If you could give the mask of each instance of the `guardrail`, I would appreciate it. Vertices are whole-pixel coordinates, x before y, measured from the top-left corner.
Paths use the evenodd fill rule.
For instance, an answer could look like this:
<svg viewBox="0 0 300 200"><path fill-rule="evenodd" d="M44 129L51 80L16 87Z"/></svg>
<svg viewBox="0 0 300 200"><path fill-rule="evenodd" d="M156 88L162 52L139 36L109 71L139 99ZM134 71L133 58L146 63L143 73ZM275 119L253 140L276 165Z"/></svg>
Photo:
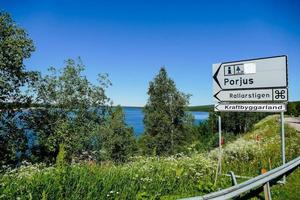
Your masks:
<svg viewBox="0 0 300 200"><path fill-rule="evenodd" d="M289 174L293 171L298 167L300 166L300 157L297 158L287 163L264 174L258 176L242 183L222 190L208 194L207 195L188 198L182 199L183 200L221 200L228 199L240 196L240 195L245 193L254 189L260 188L264 185L268 183L272 183L272 184L276 183L279 179L285 175Z"/></svg>

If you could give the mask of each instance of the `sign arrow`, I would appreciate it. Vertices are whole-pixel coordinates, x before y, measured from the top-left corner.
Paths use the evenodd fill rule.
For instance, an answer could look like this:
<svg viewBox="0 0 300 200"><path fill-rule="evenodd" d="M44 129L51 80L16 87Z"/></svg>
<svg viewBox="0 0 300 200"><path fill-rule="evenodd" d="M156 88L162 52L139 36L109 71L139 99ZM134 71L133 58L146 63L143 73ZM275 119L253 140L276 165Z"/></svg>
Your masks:
<svg viewBox="0 0 300 200"><path fill-rule="evenodd" d="M223 91L221 89L220 91L215 94L214 93L214 98L218 100L219 102L223 101L219 99L218 96L219 93Z"/></svg>
<svg viewBox="0 0 300 200"><path fill-rule="evenodd" d="M213 78L219 86L221 88L222 90L222 88L218 79L218 75L222 65L221 63L220 65L213 76Z"/></svg>
<svg viewBox="0 0 300 200"><path fill-rule="evenodd" d="M214 111L219 111L218 106L221 104L216 104L214 108Z"/></svg>

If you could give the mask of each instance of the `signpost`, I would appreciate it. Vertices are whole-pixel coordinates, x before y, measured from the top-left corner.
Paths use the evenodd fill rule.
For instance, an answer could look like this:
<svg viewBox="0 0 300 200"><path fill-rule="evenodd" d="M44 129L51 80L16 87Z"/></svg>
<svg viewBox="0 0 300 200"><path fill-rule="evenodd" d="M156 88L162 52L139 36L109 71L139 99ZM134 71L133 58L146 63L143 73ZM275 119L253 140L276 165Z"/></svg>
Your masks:
<svg viewBox="0 0 300 200"><path fill-rule="evenodd" d="M286 104L288 100L288 89L287 56L283 55L284 56L277 56L228 62L213 64L213 98L215 103L214 110L218 112L281 112L281 143L282 163L285 164L284 113L286 110ZM221 157L222 153L221 134L221 118L219 115L219 147L220 151L218 171L221 172ZM285 182L285 176L283 181Z"/></svg>

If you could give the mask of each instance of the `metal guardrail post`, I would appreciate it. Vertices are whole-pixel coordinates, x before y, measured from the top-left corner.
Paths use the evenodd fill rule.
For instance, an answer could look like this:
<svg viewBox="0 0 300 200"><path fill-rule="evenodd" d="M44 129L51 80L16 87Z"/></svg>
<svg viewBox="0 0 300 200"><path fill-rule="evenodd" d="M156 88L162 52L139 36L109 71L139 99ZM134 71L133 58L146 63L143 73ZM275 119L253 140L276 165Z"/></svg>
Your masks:
<svg viewBox="0 0 300 200"><path fill-rule="evenodd" d="M273 198L271 198L270 183L268 182L265 184L264 184L263 188L265 200L270 200ZM261 168L261 174L265 174L267 171L267 170L263 168L262 170Z"/></svg>
<svg viewBox="0 0 300 200"><path fill-rule="evenodd" d="M233 187L235 185L237 185L237 182L236 177L233 171L230 171L229 173L231 177Z"/></svg>
<svg viewBox="0 0 300 200"><path fill-rule="evenodd" d="M271 195L270 186L269 182L265 184L264 187L264 194L265 200L272 200Z"/></svg>

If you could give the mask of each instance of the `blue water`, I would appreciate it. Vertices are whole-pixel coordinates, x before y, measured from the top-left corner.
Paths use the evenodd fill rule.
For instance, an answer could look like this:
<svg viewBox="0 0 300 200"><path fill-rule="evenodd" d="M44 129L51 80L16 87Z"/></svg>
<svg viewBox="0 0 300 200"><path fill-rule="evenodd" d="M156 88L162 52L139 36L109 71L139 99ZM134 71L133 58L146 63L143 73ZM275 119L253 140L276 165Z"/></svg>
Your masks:
<svg viewBox="0 0 300 200"><path fill-rule="evenodd" d="M142 108L132 108L124 107L125 121L127 125L133 127L135 135L138 137L139 136L143 133L144 129L143 121L144 115L143 111L142 113ZM30 155L30 150L35 143L36 143L37 139L35 135L32 130L29 129L25 131L25 133L28 139L28 148L25 153L26 155ZM190 112L193 114L194 118L195 119L194 124L198 124L207 119L209 115L209 113L205 112L200 112L196 111L198 112ZM19 128L23 127L24 126L21 122L17 122ZM1 135L1 130L0 133ZM19 156L22 154L18 155Z"/></svg>
<svg viewBox="0 0 300 200"><path fill-rule="evenodd" d="M144 114L142 111L142 108L134 107L123 107L124 112L125 116L125 120L126 124L134 129L134 132L136 136L138 136L142 134L144 130L144 126L143 122ZM210 113L206 112L194 111L190 113L192 113L195 119L194 124L198 124L207 119ZM36 140L36 137L32 130L29 130L29 129L25 131L25 133L27 136L29 141L28 143L28 147L31 148ZM24 126L21 122L17 122L19 128L21 128L23 125ZM1 131L0 133L1 135Z"/></svg>
<svg viewBox="0 0 300 200"><path fill-rule="evenodd" d="M133 127L136 137L142 134L144 130L144 126L143 122L144 114L142 111L142 108L125 107L123 108L125 116L125 120L126 124L132 127ZM194 114L193 115L195 120L194 123L197 124L198 124L208 118L209 113L206 112L194 111L190 113Z"/></svg>

